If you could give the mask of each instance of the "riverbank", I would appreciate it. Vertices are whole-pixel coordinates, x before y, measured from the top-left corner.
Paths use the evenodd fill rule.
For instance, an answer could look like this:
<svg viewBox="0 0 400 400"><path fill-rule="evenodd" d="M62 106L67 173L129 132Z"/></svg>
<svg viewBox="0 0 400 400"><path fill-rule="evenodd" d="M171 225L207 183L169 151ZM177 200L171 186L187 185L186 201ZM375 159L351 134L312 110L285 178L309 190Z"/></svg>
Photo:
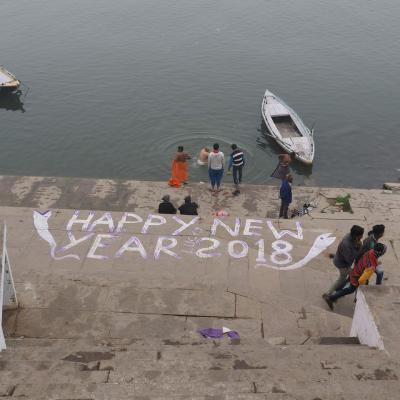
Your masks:
<svg viewBox="0 0 400 400"><path fill-rule="evenodd" d="M166 182L58 177L12 176L0 176L0 202L2 206L19 207L27 207L43 209L52 208L121 211L131 211L136 209L152 212L156 210L163 195L168 194L176 205L180 204L188 193L200 206L200 215L206 215L223 209L232 215L236 213L242 215L275 218L279 207L279 192L277 179L270 185L243 185L240 196L232 196L234 188L231 183L224 183L221 192L217 195L210 194L208 183L193 183L178 189L169 187ZM310 218L361 220L391 220L399 214L399 192L397 184L388 184L386 189L370 189L315 187L293 185L293 201L292 208L300 209L305 203L311 203L315 207L310 214ZM349 196L351 212L340 212L343 208L336 199Z"/></svg>

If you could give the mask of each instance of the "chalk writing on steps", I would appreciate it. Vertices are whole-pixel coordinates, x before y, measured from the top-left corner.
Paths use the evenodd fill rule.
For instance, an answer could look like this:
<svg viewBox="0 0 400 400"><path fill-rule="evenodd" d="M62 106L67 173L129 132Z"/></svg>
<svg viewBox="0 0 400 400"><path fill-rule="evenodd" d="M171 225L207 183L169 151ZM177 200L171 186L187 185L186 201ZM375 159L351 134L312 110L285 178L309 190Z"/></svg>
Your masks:
<svg viewBox="0 0 400 400"><path fill-rule="evenodd" d="M247 257L254 262L254 267L260 267L286 271L294 270L303 267L334 243L336 238L329 233L323 233L315 238L311 247L300 260L293 261L293 252L300 243L304 249L304 231L299 221L293 222L293 229L278 230L276 222L263 219L231 218L229 222L216 217L205 223L197 216L190 219L183 219L177 216L150 214L143 216L133 213L127 212L117 217L110 212L97 213L93 211L75 211L65 224L57 220L57 227L51 228L52 211L45 212L33 211L33 220L35 228L40 238L49 244L51 257L55 260L67 259L78 260L84 258L98 260L118 259L122 257L138 257L143 260L162 260L169 257L179 261L186 257L197 257L203 259L209 259L226 255L233 259L242 259ZM57 231L57 242L53 233Z"/></svg>

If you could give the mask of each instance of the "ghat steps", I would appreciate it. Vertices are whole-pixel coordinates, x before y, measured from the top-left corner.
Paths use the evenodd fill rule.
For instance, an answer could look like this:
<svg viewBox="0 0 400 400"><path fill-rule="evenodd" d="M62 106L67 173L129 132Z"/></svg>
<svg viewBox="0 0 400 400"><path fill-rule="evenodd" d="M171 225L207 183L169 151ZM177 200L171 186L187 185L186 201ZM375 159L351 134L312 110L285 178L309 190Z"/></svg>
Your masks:
<svg viewBox="0 0 400 400"><path fill-rule="evenodd" d="M374 393L388 399L398 385L399 363L387 359L385 354L360 345L271 345L261 339L246 339L237 343L226 340L209 340L184 341L127 339L102 342L95 342L83 339L14 339L8 341L9 348L0 358L2 392L11 394L11 398L22 396L32 399L183 399L323 399L355 398L373 398Z"/></svg>
<svg viewBox="0 0 400 400"><path fill-rule="evenodd" d="M0 354L0 395L11 398L72 400L103 399L192 399L203 400L254 399L299 400L395 399L398 393L400 371L399 361L387 353L352 343L347 344L354 304L352 295L340 301L332 314L320 296L336 275L328 256L337 242L302 267L291 271L278 270L255 266L259 251L256 238L244 234L242 224L238 236L233 238L226 230L218 228L214 237L211 232L213 213L222 207L231 214L221 220L233 228L236 219L262 219L267 258L276 238L264 222L270 219L278 230L296 231L295 221L279 221L275 219L278 203L274 187L244 187L239 199L223 193L217 200L200 185L193 185L181 191L173 191L161 183L99 181L62 178L20 178L4 177L0 182L2 202L0 213L9 226L8 248L20 305L19 311L6 311L4 325L8 349ZM104 247L98 247L93 254L104 258L88 257L98 235L109 233L107 226L97 225L93 230L93 237L63 253L56 252L68 243L71 232L77 239L87 234L80 225L67 226L76 209L86 218L90 210L96 210L93 220L101 218L108 209L114 221L118 222L126 211L138 214L145 220L154 211L159 199L167 192L180 199L190 192L200 204L202 220L198 223L205 237L213 237L220 242L221 255L204 259L184 252L183 243L196 235L188 230L178 235L175 250L180 255L179 259L164 253L156 260L154 256L155 244L160 236L168 236L179 227L169 216L164 226L151 226L149 232L142 234L143 224L129 225L114 242ZM391 244L385 258L385 273L391 284L400 283L398 267L400 196L379 191L346 190L351 192L353 213L321 213L326 198L344 193L342 189L295 188L295 197L299 202L318 200L320 205L311 215L299 219L303 232L303 239L284 236L293 246L291 253L294 262L303 258L319 235L328 232L335 237L342 237L355 222L366 227L378 222L387 223L388 231L385 240ZM49 243L39 236L32 217L38 211L52 211L47 223L56 245L55 257L73 253L80 258L55 259L51 254ZM203 327L236 329L241 337L240 341L202 339L197 331ZM148 254L146 259L137 252L115 256L123 243L134 235L140 239ZM233 239L248 243L248 253L239 259L227 254L228 244ZM190 217L182 217L187 223Z"/></svg>

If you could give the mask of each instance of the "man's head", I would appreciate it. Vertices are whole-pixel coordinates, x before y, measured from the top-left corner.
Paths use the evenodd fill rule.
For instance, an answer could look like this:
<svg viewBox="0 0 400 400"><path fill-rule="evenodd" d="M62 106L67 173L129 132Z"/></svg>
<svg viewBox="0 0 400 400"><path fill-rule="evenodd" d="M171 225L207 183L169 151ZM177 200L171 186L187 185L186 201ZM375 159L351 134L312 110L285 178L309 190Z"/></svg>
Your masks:
<svg viewBox="0 0 400 400"><path fill-rule="evenodd" d="M286 176L286 180L291 183L293 182L293 178L291 174L287 174Z"/></svg>
<svg viewBox="0 0 400 400"><path fill-rule="evenodd" d="M237 149L237 145L236 144L232 144L231 147L232 150L236 150Z"/></svg>
<svg viewBox="0 0 400 400"><path fill-rule="evenodd" d="M383 237L385 229L385 226L382 224L377 224L379 225L374 225L372 229L372 232L375 238L375 239L379 239L379 238Z"/></svg>
<svg viewBox="0 0 400 400"><path fill-rule="evenodd" d="M184 148L183 146L178 146L178 152L183 152Z"/></svg>
<svg viewBox="0 0 400 400"><path fill-rule="evenodd" d="M219 150L219 144L218 143L214 143L213 148L215 150Z"/></svg>
<svg viewBox="0 0 400 400"><path fill-rule="evenodd" d="M361 228L363 227L357 225L353 225L351 229L350 234L353 240L360 241L364 233L364 228Z"/></svg>
<svg viewBox="0 0 400 400"><path fill-rule="evenodd" d="M210 151L208 147L205 147L204 149L208 154Z"/></svg>
<svg viewBox="0 0 400 400"><path fill-rule="evenodd" d="M170 200L170 196L168 195L164 195L162 198L163 201L165 202L169 202Z"/></svg>
<svg viewBox="0 0 400 400"><path fill-rule="evenodd" d="M191 203L191 196L189 195L185 197L184 200L185 203Z"/></svg>
<svg viewBox="0 0 400 400"><path fill-rule="evenodd" d="M385 254L387 248L386 245L385 245L381 243L377 243L375 246L374 251L375 256L378 258Z"/></svg>

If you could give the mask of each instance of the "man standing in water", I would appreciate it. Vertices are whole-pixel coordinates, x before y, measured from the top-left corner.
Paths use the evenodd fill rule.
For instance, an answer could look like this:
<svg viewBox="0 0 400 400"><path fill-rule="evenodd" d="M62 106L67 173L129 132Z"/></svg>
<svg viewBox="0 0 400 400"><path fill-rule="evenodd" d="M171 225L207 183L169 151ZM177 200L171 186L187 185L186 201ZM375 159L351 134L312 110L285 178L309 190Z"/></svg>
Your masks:
<svg viewBox="0 0 400 400"><path fill-rule="evenodd" d="M197 163L202 166L207 164L208 160L208 157L210 153L210 150L206 147L205 147L200 150L198 158Z"/></svg>
<svg viewBox="0 0 400 400"><path fill-rule="evenodd" d="M220 189L220 184L223 176L224 166L225 161L223 152L219 151L219 144L215 143L213 146L213 152L210 153L208 159L208 170L211 183L211 191L214 192L216 186L218 192Z"/></svg>
<svg viewBox="0 0 400 400"><path fill-rule="evenodd" d="M290 173L290 164L294 161L296 157L296 154L297 153L293 152L289 154L285 153L286 154L280 154L278 157L278 165L271 175L271 177L273 177L280 180L284 180L286 176Z"/></svg>
<svg viewBox="0 0 400 400"><path fill-rule="evenodd" d="M188 153L184 152L183 146L179 146L175 158L172 163L171 176L169 181L169 185L175 187L180 187L181 184L188 184L188 164L187 160L191 159L191 157Z"/></svg>
<svg viewBox="0 0 400 400"><path fill-rule="evenodd" d="M240 186L242 179L242 171L245 163L244 154L242 150L238 148L236 144L231 145L232 152L230 156L228 168L228 173L233 166L233 181L235 185L235 190L233 193L234 196L240 194Z"/></svg>

